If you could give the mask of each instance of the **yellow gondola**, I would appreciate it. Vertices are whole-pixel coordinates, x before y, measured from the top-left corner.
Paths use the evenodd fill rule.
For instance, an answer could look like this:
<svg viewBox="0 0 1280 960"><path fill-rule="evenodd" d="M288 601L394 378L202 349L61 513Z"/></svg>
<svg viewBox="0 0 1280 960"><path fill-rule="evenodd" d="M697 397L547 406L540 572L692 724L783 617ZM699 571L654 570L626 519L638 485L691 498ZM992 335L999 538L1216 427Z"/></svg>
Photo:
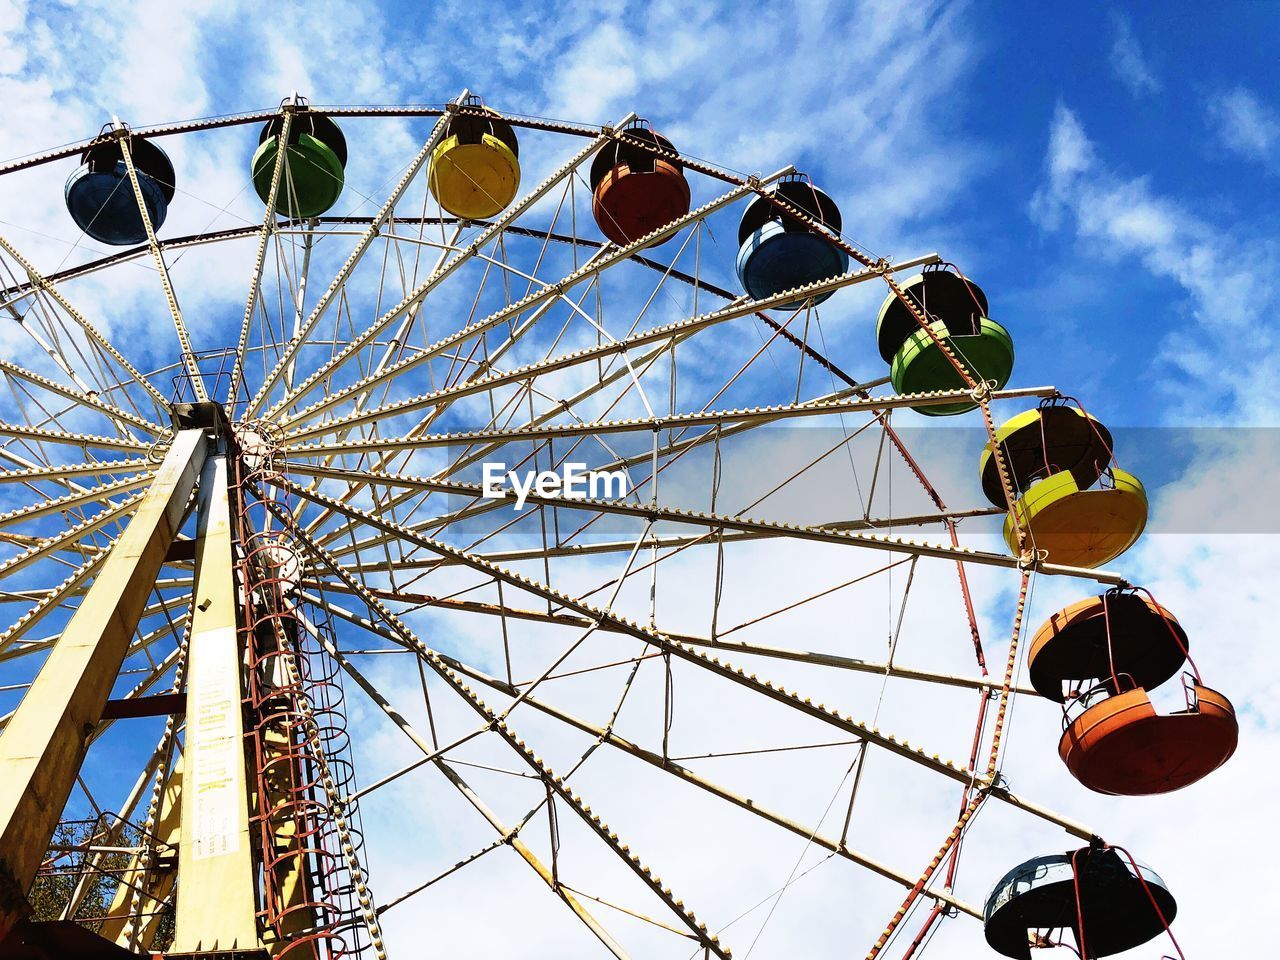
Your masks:
<svg viewBox="0 0 1280 960"><path fill-rule="evenodd" d="M496 112L484 107L479 97L468 97L447 120L443 138L432 153L428 180L431 193L443 209L453 216L468 220L484 219L496 215L508 206L516 196L520 181L517 140L511 126Z"/></svg>
<svg viewBox="0 0 1280 960"><path fill-rule="evenodd" d="M1113 466L1099 488L1081 488L1071 472L1061 472L1034 483L1015 505L1015 512L1034 549L1045 552L1047 561L1052 563L1091 568L1107 563L1128 550L1142 533L1147 520L1148 502L1143 486L1137 478ZM1004 524L1004 538L1011 551L1017 550L1013 523L1014 513L1009 513Z"/></svg>
<svg viewBox="0 0 1280 960"><path fill-rule="evenodd" d="M1051 563L1092 568L1110 562L1131 547L1145 528L1149 502L1138 478L1114 466L1110 430L1079 408L1053 400L1008 420L996 433L1017 499L1005 520L1003 534L1010 551L1018 553L1014 517L1027 536L1027 546L1043 555ZM980 470L985 495L996 505L1005 506L1004 493L990 447L981 457Z"/></svg>

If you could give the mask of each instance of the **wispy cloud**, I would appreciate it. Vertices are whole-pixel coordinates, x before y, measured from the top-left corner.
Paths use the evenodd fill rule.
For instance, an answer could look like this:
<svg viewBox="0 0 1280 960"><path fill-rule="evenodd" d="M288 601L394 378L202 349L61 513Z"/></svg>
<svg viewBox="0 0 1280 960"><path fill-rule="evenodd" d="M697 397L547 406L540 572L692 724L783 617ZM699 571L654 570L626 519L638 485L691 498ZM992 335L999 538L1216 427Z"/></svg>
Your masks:
<svg viewBox="0 0 1280 960"><path fill-rule="evenodd" d="M1211 96L1206 105L1206 113L1209 126L1221 144L1229 150L1249 160L1261 161L1274 169L1280 162L1280 114L1244 85Z"/></svg>
<svg viewBox="0 0 1280 960"><path fill-rule="evenodd" d="M981 167L983 147L963 129L965 82L976 60L977 44L965 24L966 5L929 2L902 7L875 2L851 4L803 2L781 7L773 17L739 16L716 4L691 5L662 0L635 9L616 4L591 5L578 17L540 17L536 24L510 21L500 7L477 0L484 17L509 24L496 40L504 72L521 81L517 96L536 98L529 106L548 115L590 122L610 122L633 107L649 118L685 152L750 172L768 173L790 162L819 179L847 210L857 210L857 239L889 249L909 241L908 231L929 222L935 244L938 215L963 192L967 179Z"/></svg>
<svg viewBox="0 0 1280 960"><path fill-rule="evenodd" d="M1157 93L1162 89L1162 84L1152 70L1134 32L1132 21L1127 15L1117 13L1112 16L1113 41L1110 52L1110 63L1113 71L1134 97L1142 97Z"/></svg>
<svg viewBox="0 0 1280 960"><path fill-rule="evenodd" d="M1126 175L1104 162L1073 110L1059 104L1050 127L1045 182L1032 198L1031 214L1046 229L1072 229L1089 254L1113 260L1135 259L1154 276L1176 283L1187 295L1192 323L1167 322L1163 339L1154 344L1170 367L1170 400L1180 417L1219 416L1227 410L1237 411L1249 423L1275 422L1268 386L1280 386L1280 366L1275 329L1259 322L1273 312L1279 294L1270 265L1278 252L1275 238L1241 236L1241 228L1216 224L1193 204L1158 191L1149 177ZM1188 380L1197 386L1194 397L1186 392Z"/></svg>

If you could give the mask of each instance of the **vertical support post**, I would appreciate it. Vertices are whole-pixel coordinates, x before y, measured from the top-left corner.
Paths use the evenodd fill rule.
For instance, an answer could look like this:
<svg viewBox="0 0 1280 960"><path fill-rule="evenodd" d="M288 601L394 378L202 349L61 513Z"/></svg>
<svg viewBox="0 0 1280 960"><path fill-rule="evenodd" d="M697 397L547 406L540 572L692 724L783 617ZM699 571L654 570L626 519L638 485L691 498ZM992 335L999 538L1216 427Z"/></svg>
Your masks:
<svg viewBox="0 0 1280 960"><path fill-rule="evenodd" d="M187 669L186 727L178 873L179 877L174 953L259 949L244 742L242 659L238 646L226 455L220 453L206 460L201 478L193 605Z"/></svg>
<svg viewBox="0 0 1280 960"><path fill-rule="evenodd" d="M203 429L179 430L139 506L0 738L0 941L29 909L26 898L87 751L87 738L98 723L167 552L186 513L187 504L206 456L207 438Z"/></svg>

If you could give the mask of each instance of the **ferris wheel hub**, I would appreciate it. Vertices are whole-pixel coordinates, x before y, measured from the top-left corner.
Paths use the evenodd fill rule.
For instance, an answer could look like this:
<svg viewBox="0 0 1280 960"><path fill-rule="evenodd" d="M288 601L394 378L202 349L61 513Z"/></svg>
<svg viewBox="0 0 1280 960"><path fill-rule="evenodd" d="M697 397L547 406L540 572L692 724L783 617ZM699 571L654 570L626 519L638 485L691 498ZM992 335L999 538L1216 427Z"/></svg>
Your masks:
<svg viewBox="0 0 1280 960"><path fill-rule="evenodd" d="M244 465L250 473L259 471L279 449L284 439L284 430L273 421L266 419L255 419L234 424L232 428Z"/></svg>
<svg viewBox="0 0 1280 960"><path fill-rule="evenodd" d="M231 422L224 405L215 401L186 401L173 403L169 412L175 428L179 430L190 429L204 429L218 436L224 435L231 428Z"/></svg>

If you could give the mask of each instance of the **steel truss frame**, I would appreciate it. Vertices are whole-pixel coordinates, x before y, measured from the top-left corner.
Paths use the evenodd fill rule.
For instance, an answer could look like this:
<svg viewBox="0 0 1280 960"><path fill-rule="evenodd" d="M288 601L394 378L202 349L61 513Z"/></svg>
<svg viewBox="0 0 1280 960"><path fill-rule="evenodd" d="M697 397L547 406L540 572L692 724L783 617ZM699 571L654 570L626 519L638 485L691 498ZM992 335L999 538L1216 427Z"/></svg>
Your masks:
<svg viewBox="0 0 1280 960"><path fill-rule="evenodd" d="M873 393L885 380L858 382L827 356L813 299L858 284L883 282L929 330L929 319L902 291L896 275L941 261L935 253L896 261L872 257L765 189L794 169L748 178L628 137L633 114L599 127L507 115L516 129L578 138L569 156L497 218L469 223L423 206L402 216L450 116L472 112L466 92L444 106L312 108L333 117L434 118L431 131L374 214L287 220L275 210L288 170L279 150L262 222L173 239L158 238L148 217L130 147L133 137L163 137L281 118L285 137L302 106L294 99L275 110L133 130L119 123L98 138L0 165L0 176L74 156L90 145L118 138L148 243L46 274L0 237L0 306L25 330L50 373L0 360L22 417L0 422L0 494L27 500L0 513L0 581L15 577L0 599L26 607L0 634L0 663L45 656L20 705L0 721L0 938L20 920L62 810L78 783L85 752L112 725L107 702L140 702L161 682L185 694L185 727L176 711L120 810L123 823L153 788L142 834L104 926L121 945L146 946L178 875L176 952L270 949L255 898L253 766L225 760L249 734L236 708L264 682L242 666L266 583L276 584L278 644L312 644L284 657L317 777L312 795L338 825L359 902L350 955L386 955L377 919L384 912L500 846L509 846L614 957L628 953L585 903L598 902L726 958L731 951L586 802L569 780L604 745L904 888L905 900L867 956L881 954L922 898L933 904L905 958L948 912L981 917L953 888L960 845L979 808L991 798L1089 841L1096 831L1010 790L1002 772L1002 738L1013 697L1035 695L1015 682L1024 614L1033 576L1058 575L1123 586L1121 574L1046 564L1017 529L1018 557L961 546L956 524L1002 510L948 508L892 426L892 411L973 398L993 439L992 401L1056 396L1052 386L990 391L946 351L967 385L963 390L901 396ZM841 733L859 752L840 837L763 805L669 755L666 726L659 749L622 737L615 724L641 665L653 660L671 681L672 662ZM880 442L864 515L805 526L717 507L699 511L662 503L658 480L672 465L768 426L849 417ZM954 563L979 675L965 676L896 663L899 624L884 662L727 636L909 563L902 610L919 560ZM719 576L726 546L773 541L845 547L886 562L866 575L818 589L751 620L703 636L660 629L655 608L659 565L694 548L716 552ZM374 908L359 853L349 840L356 799L424 765L434 766L495 831L498 840L439 876ZM786 662L975 692L979 711L969 757L951 760L723 659L730 654L764 664ZM848 273L758 301L734 294L703 276L702 240L712 215L753 197L766 197L857 262ZM715 196L679 219L623 247L581 234L574 205L582 165L617 138L651 150L716 184ZM846 837L869 748L956 784L960 813L933 860L916 874L854 849ZM536 492L527 497L542 543L522 550L504 542L506 497L491 499L458 475L498 452L520 451L521 463L562 463L586 442L609 452L601 466L637 473L623 500L583 500ZM176 363L144 374L77 309L65 290L75 279L150 255L177 341ZM309 657L342 671L423 755L409 767L341 797L328 770L342 761L315 718L331 708L306 694ZM228 382L221 386L192 340L170 271L175 252L252 238L256 244ZM315 611L339 621L419 664L474 714L479 727L441 742L423 675L429 733L408 722ZM578 818L656 900L661 917L596 897L563 879L556 816L562 808ZM628 661L583 666L577 674L629 666L629 677L607 723L576 716L545 693L596 633L638 641L643 652ZM764 343L696 409L678 410L677 371L699 334L755 321ZM480 739L502 742L546 797L512 824L462 777L464 746ZM498 621L509 675L498 677L426 643L407 623L422 608ZM988 673L966 571L976 566L1018 571L1020 585L1003 677ZM716 406L723 395L782 349L797 363L794 399L747 407ZM559 628L576 639L533 680L518 684L511 672L511 642L522 622ZM592 745L565 773L552 769L512 725L533 712L591 739ZM934 513L871 515L883 461L901 462L920 484ZM625 555L622 571L586 595L556 585L551 561ZM306 297L316 241L353 235L356 243L313 304ZM605 308L601 281L626 264L644 268L649 299ZM154 382L176 369L210 423L167 427L178 407ZM427 339L441 294L474 287L469 316ZM649 624L614 611L624 586L649 573ZM272 537L298 566L257 582L253 558ZM643 325L649 306L678 286L693 302L674 322ZM553 839L549 863L523 836L543 810ZM354 277L377 278L373 316L358 321ZM875 530L941 524L950 542L933 543ZM601 517L631 522L636 535L590 538ZM651 436L650 449L625 456L611 447L623 435ZM119 826L84 848L96 870ZM830 380L829 392L804 391L806 363ZM465 520L491 525L468 544L452 536ZM444 451L445 465L418 476L424 454ZM74 918L89 881L82 877L63 917ZM1014 500L1007 465L996 455L1008 507ZM486 292L501 284L500 306L483 314ZM664 259L654 248L679 237L680 251ZM564 536L560 518L586 515L581 526ZM437 594L414 588L430 575L445 587ZM395 390L426 373L430 390ZM178 837L176 868L158 866ZM46 620L56 632L33 640L28 634ZM555 378L580 378L567 399ZM572 255L572 269L555 268L557 254ZM652 389L670 387L666 412ZM240 518L261 507L255 530ZM569 331L596 339L564 344ZM122 691L119 677L143 675ZM522 261L507 246L528 246Z"/></svg>

